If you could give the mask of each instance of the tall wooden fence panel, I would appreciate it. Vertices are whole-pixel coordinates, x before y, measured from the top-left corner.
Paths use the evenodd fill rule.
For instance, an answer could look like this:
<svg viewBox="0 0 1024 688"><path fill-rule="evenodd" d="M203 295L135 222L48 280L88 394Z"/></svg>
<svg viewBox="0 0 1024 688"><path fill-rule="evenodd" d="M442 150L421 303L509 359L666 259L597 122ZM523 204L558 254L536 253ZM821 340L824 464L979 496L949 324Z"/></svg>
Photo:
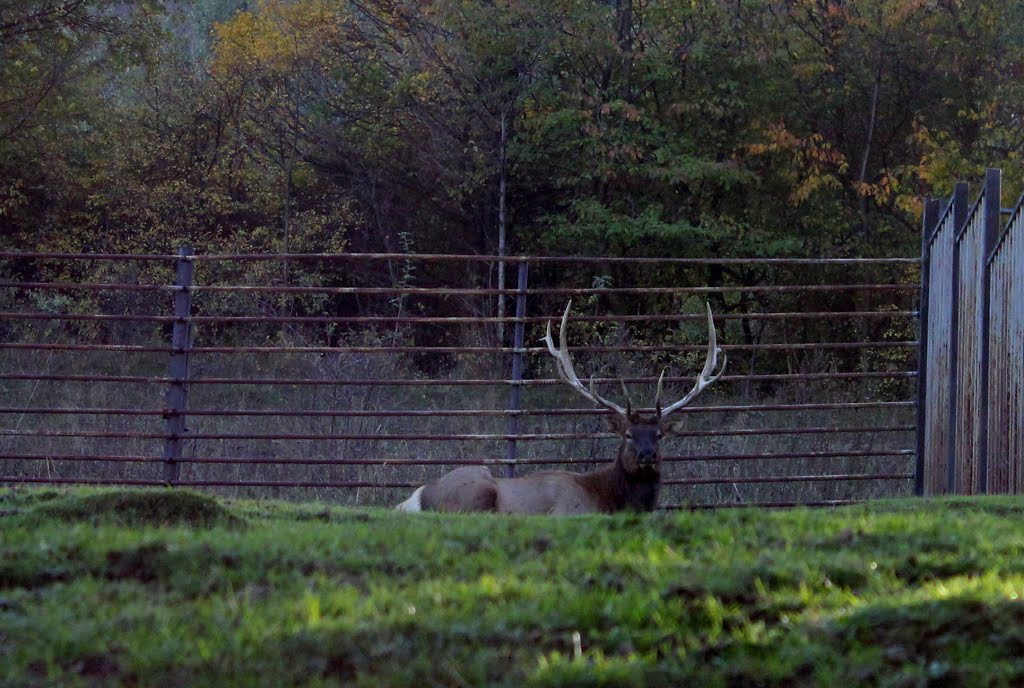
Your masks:
<svg viewBox="0 0 1024 688"><path fill-rule="evenodd" d="M999 187L998 174L988 174L984 189L969 214L966 223L960 228L955 245L953 309L955 316L953 328L955 346L952 363L954 403L953 430L953 450L950 469L950 483L953 491L959 494L973 494L981 491L983 467L985 459L984 416L987 381L986 335L987 313L989 297L986 276L986 260L988 253L992 209L999 210Z"/></svg>
<svg viewBox="0 0 1024 688"><path fill-rule="evenodd" d="M1022 223L1020 205L1012 212L1001 207L1001 175L998 169L988 169L976 203L966 212L967 185L959 183L942 216L936 221L926 215L922 272L926 302L920 339L926 352L922 359L919 407L920 449L916 487L920 494L970 494L1023 491L1021 398L1024 387L1024 251L1021 246ZM1004 227L1001 216L1010 215Z"/></svg>
<svg viewBox="0 0 1024 688"><path fill-rule="evenodd" d="M928 268L926 281L924 285L926 309L928 316L923 356L927 372L920 401L923 418L922 437L920 443L922 455L918 468L921 473L919 488L926 494L939 494L946 491L952 435L953 402L950 381L953 372L954 344L953 332L955 320L952 307L954 282L950 278L957 263L955 249L958 230L963 224L966 214L967 184L958 184L956 191L932 229L926 228L924 252Z"/></svg>
<svg viewBox="0 0 1024 688"><path fill-rule="evenodd" d="M989 456L988 491L996 493L1024 493L1024 387L1024 214L1021 201L1013 211L989 259L991 297L990 310L988 385L988 450Z"/></svg>

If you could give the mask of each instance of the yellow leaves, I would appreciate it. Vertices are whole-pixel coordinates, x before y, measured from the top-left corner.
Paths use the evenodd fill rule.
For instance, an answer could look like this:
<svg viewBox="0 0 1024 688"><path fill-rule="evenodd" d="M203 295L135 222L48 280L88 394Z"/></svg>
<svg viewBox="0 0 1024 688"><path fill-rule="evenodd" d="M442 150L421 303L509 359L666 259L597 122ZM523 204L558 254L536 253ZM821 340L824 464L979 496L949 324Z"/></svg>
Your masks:
<svg viewBox="0 0 1024 688"><path fill-rule="evenodd" d="M827 142L822 135L815 133L803 138L797 136L788 130L782 122L767 125L762 132L764 140L746 145L746 153L753 155L764 155L770 153L785 153L795 158L800 162L832 166L845 171L847 163L844 156Z"/></svg>
<svg viewBox="0 0 1024 688"><path fill-rule="evenodd" d="M599 111L602 116L616 115L621 117L627 121L636 122L640 120L642 116L642 111L633 104L619 100L618 101L608 102L602 104Z"/></svg>
<svg viewBox="0 0 1024 688"><path fill-rule="evenodd" d="M852 184L853 189L859 196L874 199L882 205L897 197L900 191L900 184L897 178L891 175L887 172L883 172L880 178L875 182L868 182L854 181Z"/></svg>
<svg viewBox="0 0 1024 688"><path fill-rule="evenodd" d="M923 212L923 198L918 194L912 194L904 193L896 197L894 204L896 208L911 216L919 218Z"/></svg>
<svg viewBox="0 0 1024 688"><path fill-rule="evenodd" d="M833 19L841 19L845 20L848 18L848 14L844 7L839 2L828 2L825 12L826 16Z"/></svg>
<svg viewBox="0 0 1024 688"><path fill-rule="evenodd" d="M629 102L622 100L617 100L613 102L613 112L627 121L633 122L637 122L646 117L650 117L652 113L648 110Z"/></svg>
<svg viewBox="0 0 1024 688"><path fill-rule="evenodd" d="M807 201L816 191L829 188L840 188L839 180L835 176L816 172L812 172L804 177L798 184L789 196L788 201L794 206L798 206Z"/></svg>
<svg viewBox="0 0 1024 688"><path fill-rule="evenodd" d="M437 97L437 74L433 71L424 69L420 69L407 78L404 83L402 94L409 96L421 102L429 102L433 100Z"/></svg>
<svg viewBox="0 0 1024 688"><path fill-rule="evenodd" d="M801 81L808 81L816 79L825 74L832 74L836 72L837 67L834 63L817 60L812 60L808 59L795 64L792 66L794 77Z"/></svg>
<svg viewBox="0 0 1024 688"><path fill-rule="evenodd" d="M917 12L927 9L925 0L900 0L889 6L889 22L894 25L906 23L912 19Z"/></svg>
<svg viewBox="0 0 1024 688"><path fill-rule="evenodd" d="M634 122L640 121L641 117L641 112L639 108L629 103L625 103L623 106L622 113L626 120Z"/></svg>
<svg viewBox="0 0 1024 688"><path fill-rule="evenodd" d="M614 160L623 160L629 162L638 162L644 159L645 155L645 151L642 147L632 144L624 143L619 145L609 147L608 152L609 159Z"/></svg>
<svg viewBox="0 0 1024 688"><path fill-rule="evenodd" d="M0 217L10 216L18 209L26 205L27 198L23 191L24 181L20 179L14 179L0 183Z"/></svg>
<svg viewBox="0 0 1024 688"><path fill-rule="evenodd" d="M930 189L951 190L954 182L962 176L967 174L972 166L967 160L958 142L951 137L947 131L934 134L925 126L915 122L912 139L921 150L917 171L920 178Z"/></svg>
<svg viewBox="0 0 1024 688"><path fill-rule="evenodd" d="M789 178L792 188L788 199L791 205L798 206L810 199L816 191L828 188L841 188L841 183L838 176L846 172L848 164L844 155L817 133L802 138L789 131L782 122L768 124L761 132L763 139L745 145L745 152L749 155L759 157L770 157L781 161L784 176Z"/></svg>
<svg viewBox="0 0 1024 688"><path fill-rule="evenodd" d="M214 25L215 50L214 73L226 77L237 70L265 69L274 72L288 71L298 62L321 59L325 45L336 42L340 34L340 24L336 6L323 0L261 0L256 11L241 11L228 21Z"/></svg>

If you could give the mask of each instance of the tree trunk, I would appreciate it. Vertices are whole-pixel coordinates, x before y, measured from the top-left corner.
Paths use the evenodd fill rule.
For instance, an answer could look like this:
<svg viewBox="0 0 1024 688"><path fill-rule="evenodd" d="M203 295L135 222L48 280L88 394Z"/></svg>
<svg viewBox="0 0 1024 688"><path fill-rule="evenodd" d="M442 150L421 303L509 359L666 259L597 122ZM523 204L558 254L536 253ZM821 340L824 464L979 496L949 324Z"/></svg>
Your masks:
<svg viewBox="0 0 1024 688"><path fill-rule="evenodd" d="M499 291L505 287L505 263L502 259L506 254L507 232L507 199L507 171L506 167L508 134L508 119L509 113L507 109L501 115L500 124L499 165L498 216L498 275L497 282ZM504 329L505 301L504 294L499 292L497 299L497 315L498 319L497 336L499 347L504 343Z"/></svg>
<svg viewBox="0 0 1024 688"><path fill-rule="evenodd" d="M293 184L293 159L285 160L285 177L284 202L282 221L283 227L283 252L285 256L282 261L282 284L287 289L290 285L290 266L288 256L291 250L291 204ZM287 317L292 314L292 304L290 295L286 290L282 295L282 315ZM282 336L286 333L287 323L283 323Z"/></svg>
<svg viewBox="0 0 1024 688"><path fill-rule="evenodd" d="M860 167L859 180L861 186L859 204L862 226L862 232L866 235L868 231L867 205L869 201L864 193L864 186L866 182L869 160L876 121L882 74L882 65L880 61L876 71L870 105L866 139Z"/></svg>

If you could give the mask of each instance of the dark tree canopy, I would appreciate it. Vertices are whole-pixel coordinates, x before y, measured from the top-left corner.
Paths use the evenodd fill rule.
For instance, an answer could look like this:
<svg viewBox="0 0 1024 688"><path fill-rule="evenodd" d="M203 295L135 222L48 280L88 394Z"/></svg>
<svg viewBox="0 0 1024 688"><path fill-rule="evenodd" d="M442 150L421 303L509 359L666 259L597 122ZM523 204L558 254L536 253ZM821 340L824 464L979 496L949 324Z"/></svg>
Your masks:
<svg viewBox="0 0 1024 688"><path fill-rule="evenodd" d="M505 240L508 252L573 252L619 255L912 255L918 248L921 195L947 193L956 178L975 178L985 166L1002 166L1011 193L1020 187L1024 138L1024 11L1020 2L763 0L672 2L555 0L472 3L450 1L226 0L215 1L12 0L0 6L0 218L4 247L28 250L169 251L185 243L202 250L289 251L406 250L494 253Z"/></svg>

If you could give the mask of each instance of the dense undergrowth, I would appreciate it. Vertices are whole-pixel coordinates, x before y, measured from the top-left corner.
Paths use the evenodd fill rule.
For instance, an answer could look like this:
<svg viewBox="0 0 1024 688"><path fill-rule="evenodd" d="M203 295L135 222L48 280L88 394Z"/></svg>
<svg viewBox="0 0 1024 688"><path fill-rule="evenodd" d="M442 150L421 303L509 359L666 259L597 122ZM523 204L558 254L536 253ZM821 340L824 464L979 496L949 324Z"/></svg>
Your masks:
<svg viewBox="0 0 1024 688"><path fill-rule="evenodd" d="M1013 498L902 500L829 510L762 511L752 509L574 518L413 515L306 504L220 500L187 491L16 490L0 492L0 684L7 686L139 685L594 686L700 685L705 686L1006 686L1024 683L1024 531L1019 527L1024 501Z"/></svg>

